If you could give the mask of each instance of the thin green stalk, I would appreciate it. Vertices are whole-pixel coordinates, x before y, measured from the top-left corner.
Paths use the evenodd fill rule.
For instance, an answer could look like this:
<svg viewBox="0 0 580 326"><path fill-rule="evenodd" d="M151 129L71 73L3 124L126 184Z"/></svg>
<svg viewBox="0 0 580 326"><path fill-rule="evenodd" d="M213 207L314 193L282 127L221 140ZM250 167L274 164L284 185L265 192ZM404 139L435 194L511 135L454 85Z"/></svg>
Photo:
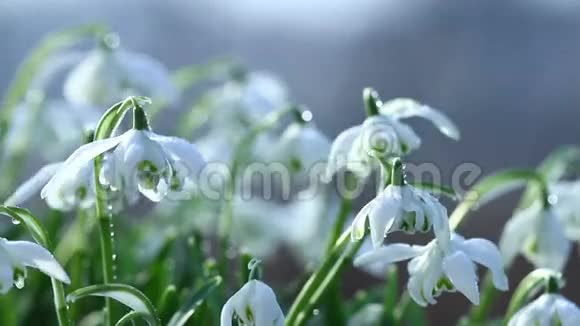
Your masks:
<svg viewBox="0 0 580 326"><path fill-rule="evenodd" d="M469 324L476 324L483 323L488 315L498 294L498 290L495 289L492 279L489 273L487 273L484 280L482 287L483 289L481 295L480 304L472 308L469 315Z"/></svg>
<svg viewBox="0 0 580 326"><path fill-rule="evenodd" d="M59 281L51 277L51 281L53 292L53 298L56 312L58 320L59 326L67 326L71 325L71 323L68 314L68 305L67 307L65 292L63 284Z"/></svg>
<svg viewBox="0 0 580 326"><path fill-rule="evenodd" d="M323 263L313 275L308 280L298 295L290 309L287 316L285 325L290 326L295 326L304 325L310 316L314 307L319 301L321 297L339 274L342 269L346 264L356 254L363 242L362 240L352 243L350 241L350 229L341 235L337 241L334 247Z"/></svg>
<svg viewBox="0 0 580 326"><path fill-rule="evenodd" d="M103 274L103 283L106 284L114 282L114 274L113 243L113 239L112 220L111 215L107 211L105 196L105 191L99 180L99 176L102 164L102 157L100 156L95 159L95 176L95 184L96 200L95 204L96 212L99 228L100 238L101 254ZM104 323L105 326L112 326L112 302L110 298L106 297L105 300Z"/></svg>
<svg viewBox="0 0 580 326"><path fill-rule="evenodd" d="M327 245L326 254L330 253L338 239L344 227L346 221L352 209L352 199L350 198L343 197L339 211L330 237Z"/></svg>

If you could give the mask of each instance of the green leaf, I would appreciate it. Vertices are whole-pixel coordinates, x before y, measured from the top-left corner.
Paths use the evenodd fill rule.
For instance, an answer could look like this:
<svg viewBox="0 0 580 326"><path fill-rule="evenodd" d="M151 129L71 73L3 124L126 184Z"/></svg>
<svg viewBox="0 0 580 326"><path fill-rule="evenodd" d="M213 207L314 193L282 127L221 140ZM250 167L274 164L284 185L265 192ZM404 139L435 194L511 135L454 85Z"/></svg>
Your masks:
<svg viewBox="0 0 580 326"><path fill-rule="evenodd" d="M0 124L3 128L0 132L0 140L4 137L6 129L16 106L24 97L28 91L30 85L45 62L49 58L57 52L78 42L85 38L105 33L106 29L103 25L84 25L79 27L74 27L50 34L41 41L21 65L10 87L4 97L3 103L0 107Z"/></svg>
<svg viewBox="0 0 580 326"><path fill-rule="evenodd" d="M201 306L209 295L222 283L222 278L219 276L215 276L206 283L198 290L195 292L185 305L182 306L173 316L167 325L168 326L181 326L185 324L194 314L197 308Z"/></svg>
<svg viewBox="0 0 580 326"><path fill-rule="evenodd" d="M23 224L27 229L30 233L36 242L41 245L50 250L50 241L46 231L36 217L33 216L28 210L17 207L8 206L0 205L0 215L5 215L12 218L14 224Z"/></svg>
<svg viewBox="0 0 580 326"><path fill-rule="evenodd" d="M123 284L112 284L93 285L76 290L67 296L67 301L73 303L80 299L90 296L99 296L113 299L125 305L134 311L141 314L147 320L150 325L160 325L160 323L154 307L148 298L139 290L131 286Z"/></svg>
<svg viewBox="0 0 580 326"><path fill-rule="evenodd" d="M453 231L459 226L469 212L476 207L480 206L508 192L524 185L530 182L535 184L545 191L546 187L544 179L538 173L533 170L519 169L508 169L483 178L464 195L462 202L458 205L449 218L450 227Z"/></svg>
<svg viewBox="0 0 580 326"><path fill-rule="evenodd" d="M558 272L548 269L536 269L530 273L520 282L513 295L510 301L504 322L509 321L511 317L529 301L533 297L553 279L557 280L561 285L563 282L562 274Z"/></svg>
<svg viewBox="0 0 580 326"><path fill-rule="evenodd" d="M139 312L133 311L131 311L119 319L115 326L120 326L131 323L131 325L134 325L135 320L140 319L144 319L148 322L148 318L147 314Z"/></svg>
<svg viewBox="0 0 580 326"><path fill-rule="evenodd" d="M398 270L397 266L395 264L389 268L387 275L386 282L386 288L385 295L383 303L383 311L382 322L386 325L392 325L395 321L394 311L396 307L399 297L399 287L398 280L399 282Z"/></svg>
<svg viewBox="0 0 580 326"><path fill-rule="evenodd" d="M135 96L131 96L122 101L118 102L106 111L98 122L95 132L94 139L99 140L110 138L128 111L138 105L142 106L151 103L150 99L146 97Z"/></svg>

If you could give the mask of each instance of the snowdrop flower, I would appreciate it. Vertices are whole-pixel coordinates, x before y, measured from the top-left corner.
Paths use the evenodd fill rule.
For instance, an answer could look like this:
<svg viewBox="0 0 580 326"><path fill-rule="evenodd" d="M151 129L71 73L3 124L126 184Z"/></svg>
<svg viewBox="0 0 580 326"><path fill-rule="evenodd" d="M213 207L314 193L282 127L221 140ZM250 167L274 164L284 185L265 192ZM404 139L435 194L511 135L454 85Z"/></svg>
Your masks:
<svg viewBox="0 0 580 326"><path fill-rule="evenodd" d="M324 135L314 126L310 123L303 123L296 122L286 127L274 149L273 157L282 162L288 166L291 171L307 173L318 163L326 160L330 151L330 140Z"/></svg>
<svg viewBox="0 0 580 326"><path fill-rule="evenodd" d="M231 80L222 87L211 91L212 98L214 99L215 114L211 118L210 122L212 128L225 129L232 129L236 127L244 129L261 119L269 113L287 106L289 102L288 95L285 85L277 78L269 73L259 72L252 72L244 75L239 79Z"/></svg>
<svg viewBox="0 0 580 326"><path fill-rule="evenodd" d="M247 326L280 326L284 325L285 317L278 303L274 292L268 285L258 280L250 280L226 302L221 311L221 326L231 326L234 316L238 318L240 325Z"/></svg>
<svg viewBox="0 0 580 326"><path fill-rule="evenodd" d="M559 294L549 293L545 293L518 311L508 322L508 326L526 326L530 325L547 326L571 326L580 325L580 310L575 304Z"/></svg>
<svg viewBox="0 0 580 326"><path fill-rule="evenodd" d="M71 70L64 83L64 96L69 102L80 105L108 106L123 99L127 96L135 93L148 96L164 103L171 103L177 98L177 91L172 83L169 72L162 63L146 55L112 48L104 45L91 51Z"/></svg>
<svg viewBox="0 0 580 326"><path fill-rule="evenodd" d="M429 231L432 227L435 235L442 245L446 245L449 241L450 233L446 208L434 197L427 192L406 184L396 185L391 184L379 193L376 198L364 206L356 216L352 224L351 237L353 241L362 239L365 233L366 221L369 220L370 232L373 246L376 248L382 245L384 239L389 232L404 231L409 233Z"/></svg>
<svg viewBox="0 0 580 326"><path fill-rule="evenodd" d="M571 250L571 242L566 238L564 229L561 223L555 214L554 210L550 208L544 208L540 202L535 202L531 206L516 213L505 225L499 244L502 253L506 264L510 264L518 253L522 253L534 266L548 268L558 271L560 271L564 268Z"/></svg>
<svg viewBox="0 0 580 326"><path fill-rule="evenodd" d="M10 241L0 237L0 294L5 294L11 289L13 284L18 288L24 287L24 280L26 276L26 267L30 267L35 268L52 278L54 278L64 283L69 284L70 280L67 274L48 250L41 246L32 242L26 241Z"/></svg>
<svg viewBox="0 0 580 326"><path fill-rule="evenodd" d="M555 201L552 206L552 208L556 215L560 220L564 227L564 231L567 238L573 241L580 241L580 181L562 181L549 185L550 192L554 197Z"/></svg>
<svg viewBox="0 0 580 326"><path fill-rule="evenodd" d="M76 171L90 164L94 158L110 150L112 163L107 168L103 168L99 178L101 183L113 190L121 190L130 197L138 192L153 201L157 202L169 195L173 199L181 199L185 196L189 196L195 189L194 178L198 175L205 163L203 159L193 144L179 138L162 136L150 131L148 126L138 129L134 128L119 136L97 141L81 146L67 158L60 168L41 191L41 197L46 198L58 191L60 185L69 177L70 171ZM143 115L142 121L147 121L141 108L136 108L134 113Z"/></svg>
<svg viewBox="0 0 580 326"><path fill-rule="evenodd" d="M361 266L382 261L385 265L409 259L408 270L410 276L407 286L410 294L414 301L422 306L436 303L435 298L445 291L453 292L457 290L464 294L473 304L479 304L479 294L475 262L489 268L492 274L494 287L504 291L508 289L508 281L503 269L501 254L493 243L485 239L476 238L467 240L454 233L448 246L441 246L438 239L433 240L424 246L398 243L385 246L363 254L356 258L354 262L355 266Z"/></svg>
<svg viewBox="0 0 580 326"><path fill-rule="evenodd" d="M378 112L370 116L360 125L349 128L338 135L332 145L325 177L327 181L331 180L333 175L342 169L351 171L361 178L366 178L375 167L373 156L379 155L384 158L402 156L420 147L421 141L411 127L401 121L403 119L416 116L430 120L442 133L453 139L458 140L460 136L458 129L448 118L439 111L410 99L396 99L381 104ZM367 95L369 91L365 89L365 96L376 96L376 94Z"/></svg>

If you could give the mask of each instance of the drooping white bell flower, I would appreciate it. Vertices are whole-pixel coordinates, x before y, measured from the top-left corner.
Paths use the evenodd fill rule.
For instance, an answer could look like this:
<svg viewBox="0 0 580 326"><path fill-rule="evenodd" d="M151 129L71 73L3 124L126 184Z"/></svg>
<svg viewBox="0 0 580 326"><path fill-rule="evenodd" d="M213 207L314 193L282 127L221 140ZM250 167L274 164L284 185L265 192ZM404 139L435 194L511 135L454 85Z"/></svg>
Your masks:
<svg viewBox="0 0 580 326"><path fill-rule="evenodd" d="M421 141L410 126L400 121L402 119L417 116L430 120L442 133L453 139L458 140L460 136L458 129L448 118L439 111L410 99L395 99L382 104L379 110L379 114L370 116L360 125L349 128L338 135L332 145L325 177L327 181L331 180L333 175L342 169L346 169L356 174L361 178L366 178L376 166L373 156L379 155L384 158L402 156L420 147Z"/></svg>
<svg viewBox="0 0 580 326"><path fill-rule="evenodd" d="M284 325L285 317L277 301L276 296L272 289L264 283L258 280L250 280L226 302L221 311L221 326L231 326L234 316L238 319L240 326L280 326Z"/></svg>
<svg viewBox="0 0 580 326"><path fill-rule="evenodd" d="M491 271L494 286L498 289L504 291L508 289L508 281L504 271L500 252L493 243L485 239L476 238L467 240L454 233L448 246L441 246L437 238L433 240L424 246L399 243L388 245L360 255L354 261L354 266L362 266L380 261L384 264L389 264L409 259L408 270L410 276L407 287L413 300L422 306L436 303L435 298L445 291L453 291L457 290L464 294L473 304L479 304L479 296L478 283L475 262L487 267Z"/></svg>
<svg viewBox="0 0 580 326"><path fill-rule="evenodd" d="M550 192L554 197L554 201L552 204L552 208L564 227L564 231L567 238L573 241L580 241L580 181L561 181L556 183L549 185Z"/></svg>
<svg viewBox="0 0 580 326"><path fill-rule="evenodd" d="M252 72L244 75L239 79L229 81L220 88L210 91L210 97L212 101L213 113L210 118L210 128L233 132L239 132L244 130L270 113L287 106L289 102L288 95L285 85L277 78L270 73L262 72Z"/></svg>
<svg viewBox="0 0 580 326"><path fill-rule="evenodd" d="M364 206L356 216L352 224L351 237L353 241L362 239L365 233L367 218L369 222L372 243L375 248L380 247L388 233L399 231L404 231L409 233L420 232L426 232L433 228L434 234L443 246L449 242L450 234L447 211L445 207L434 197L426 191L418 189L408 184L401 185L389 185L383 190L370 202Z"/></svg>
<svg viewBox="0 0 580 326"><path fill-rule="evenodd" d="M527 326L531 325L544 326L573 326L580 325L580 310L578 306L561 295L552 293L546 293L529 303L513 315L507 325L510 326Z"/></svg>
<svg viewBox="0 0 580 326"><path fill-rule="evenodd" d="M163 103L172 103L178 96L177 91L172 82L168 71L162 63L146 55L117 49L113 49L103 46L90 51L71 71L64 82L64 97L72 103L80 105L109 106L121 100L130 95L145 95Z"/></svg>
<svg viewBox="0 0 580 326"><path fill-rule="evenodd" d="M566 238L564 229L552 208L544 208L540 202L536 202L527 208L515 213L513 216L506 224L499 242L499 246L506 264L510 264L518 253L522 253L535 267L542 268L549 268L560 272L564 267L568 259L571 249L571 242Z"/></svg>
<svg viewBox="0 0 580 326"><path fill-rule="evenodd" d="M191 185L196 184L195 180L205 163L203 159L193 144L179 138L162 136L148 130L132 129L119 136L93 142L82 146L72 153L59 170L41 191L41 197L46 198L57 192L60 184L67 179L70 171L75 171L91 163L94 158L112 149L112 163L107 169L103 169L99 180L114 191L119 189L130 196L138 191L151 200L157 202L168 195L175 199L182 199L181 196L188 195L192 191Z"/></svg>
<svg viewBox="0 0 580 326"><path fill-rule="evenodd" d="M306 175L309 173L320 173L312 170L317 166L314 165L324 163L329 155L331 145L329 139L324 135L311 123L306 122L302 123L295 122L287 127L280 137L279 141L273 148L273 159L286 165L291 171L298 172L302 172Z"/></svg>
<svg viewBox="0 0 580 326"><path fill-rule="evenodd" d="M37 269L50 277L54 278L64 283L69 284L70 280L67 274L50 252L43 247L35 243L27 241L10 241L0 237L0 294L5 294L11 289L13 284L18 288L24 287L24 280L26 276L26 268L31 267Z"/></svg>

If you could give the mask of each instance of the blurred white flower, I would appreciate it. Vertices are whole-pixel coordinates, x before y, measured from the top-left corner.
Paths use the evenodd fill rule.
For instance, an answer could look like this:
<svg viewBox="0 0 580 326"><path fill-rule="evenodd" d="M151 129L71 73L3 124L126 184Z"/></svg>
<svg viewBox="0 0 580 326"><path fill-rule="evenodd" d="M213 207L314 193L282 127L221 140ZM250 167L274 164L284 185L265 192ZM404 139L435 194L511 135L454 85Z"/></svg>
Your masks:
<svg viewBox="0 0 580 326"><path fill-rule="evenodd" d="M26 267L31 267L37 269L45 274L62 282L69 284L70 280L67 274L49 251L37 244L27 241L10 241L0 237L0 294L5 294L11 289L13 284L18 288L24 287L24 280L26 276Z"/></svg>
<svg viewBox="0 0 580 326"><path fill-rule="evenodd" d="M555 201L552 206L552 209L560 220L564 227L564 231L567 238L573 241L580 241L580 181L562 181L549 185L550 193L554 196Z"/></svg>
<svg viewBox="0 0 580 326"><path fill-rule="evenodd" d="M327 181L331 180L333 175L342 169L346 169L356 174L361 178L366 178L376 166L373 156L390 157L402 156L420 147L421 141L411 127L399 120L415 116L431 120L441 132L452 139L458 140L460 136L458 129L445 115L434 109L410 99L395 99L383 103L379 109L380 114L366 118L363 124L349 128L339 134L332 144L325 177Z"/></svg>
<svg viewBox="0 0 580 326"><path fill-rule="evenodd" d="M450 233L446 208L434 197L427 192L406 184L401 186L389 185L370 202L364 206L356 216L352 224L351 236L353 241L362 239L365 233L367 218L369 222L372 243L375 248L380 247L388 233L402 231L412 233L416 231L427 232L433 227L434 233L439 241L440 245L445 246L449 241Z"/></svg>
<svg viewBox="0 0 580 326"><path fill-rule="evenodd" d="M544 208L540 202L536 202L527 208L517 212L513 216L506 224L499 242L499 245L506 264L510 264L518 253L522 253L535 267L542 268L549 268L560 272L564 267L568 259L571 249L571 242L566 238L563 226L555 214L552 208Z"/></svg>
<svg viewBox="0 0 580 326"><path fill-rule="evenodd" d="M311 170L318 163L324 162L328 157L331 145L329 139L324 135L311 123L300 123L296 122L289 125L282 134L278 142L273 147L272 159L286 165L291 171L300 173L308 177L310 172L317 172Z"/></svg>
<svg viewBox="0 0 580 326"><path fill-rule="evenodd" d="M384 264L389 264L409 259L408 270L410 277L407 285L410 295L417 304L424 306L437 303L435 298L445 291L453 291L457 290L464 294L473 304L479 304L479 294L477 276L475 268L475 262L487 267L492 273L494 286L500 290L504 291L508 289L508 281L503 269L502 258L496 246L491 242L485 239L476 238L467 240L454 233L448 246L441 246L437 238L433 240L424 246L398 243L385 246L360 255L354 261L355 266L362 266L380 261Z"/></svg>
<svg viewBox="0 0 580 326"><path fill-rule="evenodd" d="M245 130L256 122L262 120L267 114L287 106L289 102L287 91L285 86L279 79L268 73L262 72L252 72L244 75L238 80L233 80L228 82L223 86L217 89L211 90L212 106L214 109L210 119L210 127L213 129L223 130L225 132L239 132Z"/></svg>
<svg viewBox="0 0 580 326"><path fill-rule="evenodd" d="M580 325L580 310L575 304L559 294L545 293L519 310L508 322L508 326L527 326L531 325L544 326L573 326Z"/></svg>
<svg viewBox="0 0 580 326"><path fill-rule="evenodd" d="M264 283L258 280L250 280L226 302L221 311L220 326L232 326L232 318L236 317L239 321L240 326L284 326L285 317L277 301L276 296L272 289Z"/></svg>
<svg viewBox="0 0 580 326"><path fill-rule="evenodd" d="M24 150L28 150L32 147L46 159L52 161L60 159L63 155L82 143L84 134L94 128L100 117L98 110L92 107L79 107L61 100L52 100L46 101L40 100L40 103L24 102L16 107L4 143L5 145L3 151L9 155Z"/></svg>
<svg viewBox="0 0 580 326"><path fill-rule="evenodd" d="M171 103L178 97L177 91L172 82L168 71L162 63L146 55L122 50L100 47L90 51L71 71L64 82L64 96L70 102L79 105L103 106L107 107L131 95L143 95L153 98L156 102Z"/></svg>
<svg viewBox="0 0 580 326"><path fill-rule="evenodd" d="M285 236L285 232L288 232L286 216L289 212L288 208L282 204L269 201L256 197L248 199L244 199L240 197L235 197L233 205L233 212L231 232L231 238L233 242L237 244L242 252L249 254L257 258L266 259L274 255L284 241Z"/></svg>
<svg viewBox="0 0 580 326"><path fill-rule="evenodd" d="M205 163L195 146L183 139L158 135L151 131L132 129L119 136L97 141L81 146L63 163L61 167L41 191L41 197L46 198L57 192L61 186L69 177L69 171L76 171L90 164L95 157L108 151L114 149L111 155L111 164L105 166L99 179L105 185L114 190L121 190L130 197L138 191L151 200L157 202L169 195L174 199L182 199L189 196L195 189L195 180Z"/></svg>

